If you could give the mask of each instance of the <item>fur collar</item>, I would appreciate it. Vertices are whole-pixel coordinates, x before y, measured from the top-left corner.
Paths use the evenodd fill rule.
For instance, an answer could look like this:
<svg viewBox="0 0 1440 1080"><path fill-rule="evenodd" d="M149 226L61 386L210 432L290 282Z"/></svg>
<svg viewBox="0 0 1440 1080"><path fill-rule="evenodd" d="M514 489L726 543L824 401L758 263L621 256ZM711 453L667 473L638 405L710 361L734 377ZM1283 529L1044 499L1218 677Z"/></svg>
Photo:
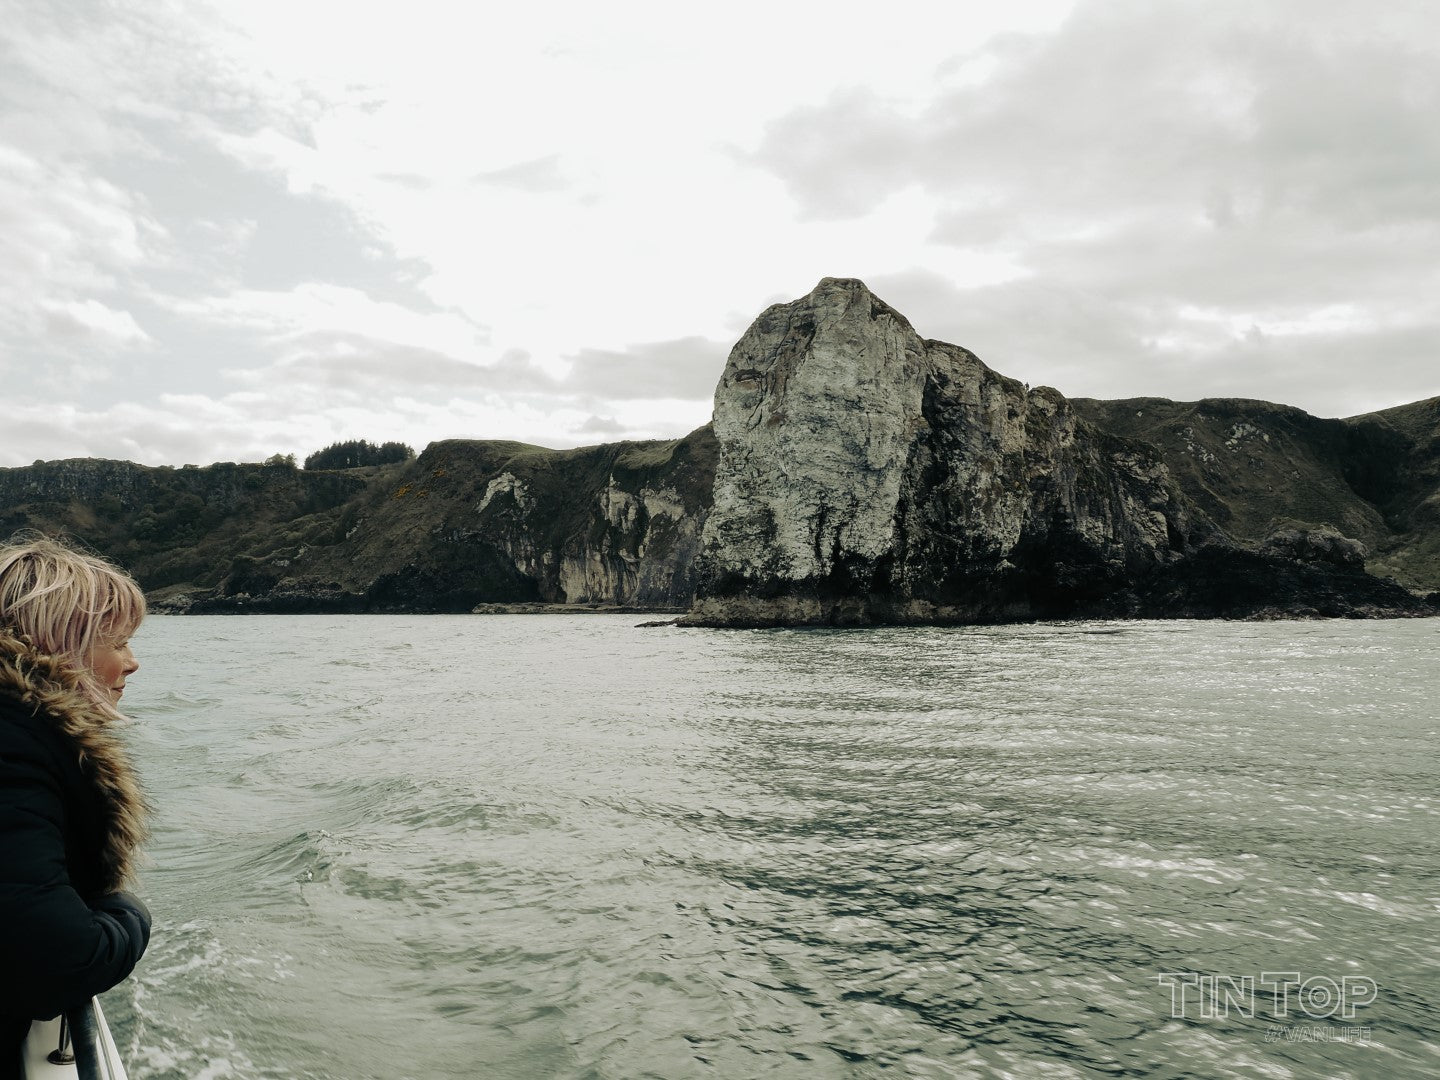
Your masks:
<svg viewBox="0 0 1440 1080"><path fill-rule="evenodd" d="M0 692L38 714L43 713L74 749L86 780L94 787L104 811L100 881L105 893L121 889L133 878L138 851L146 836L147 805L136 775L113 723L80 690L75 671L55 656L40 653L14 632L0 627Z"/></svg>

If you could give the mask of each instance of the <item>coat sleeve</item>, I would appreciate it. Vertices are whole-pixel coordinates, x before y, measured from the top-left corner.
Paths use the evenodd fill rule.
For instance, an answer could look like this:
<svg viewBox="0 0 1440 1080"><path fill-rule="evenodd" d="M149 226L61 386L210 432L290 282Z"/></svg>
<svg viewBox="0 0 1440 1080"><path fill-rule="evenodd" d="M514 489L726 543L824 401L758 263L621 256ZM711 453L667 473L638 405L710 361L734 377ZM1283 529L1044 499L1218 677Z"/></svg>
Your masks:
<svg viewBox="0 0 1440 1080"><path fill-rule="evenodd" d="M73 889L66 867L64 835L64 805L50 750L29 733L11 726L0 748L0 973L0 1012L46 1019L116 985L129 975L148 944L149 916L142 903L124 893L103 897L92 907Z"/></svg>

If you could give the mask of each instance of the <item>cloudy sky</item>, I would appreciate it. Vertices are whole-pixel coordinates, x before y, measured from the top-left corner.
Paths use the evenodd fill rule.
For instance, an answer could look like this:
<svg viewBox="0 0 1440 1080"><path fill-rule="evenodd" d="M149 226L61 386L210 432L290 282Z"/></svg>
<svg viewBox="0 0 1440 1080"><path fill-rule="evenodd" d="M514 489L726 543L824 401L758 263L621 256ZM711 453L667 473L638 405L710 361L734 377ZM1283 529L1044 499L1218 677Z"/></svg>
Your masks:
<svg viewBox="0 0 1440 1080"><path fill-rule="evenodd" d="M460 5L448 0L0 0L0 466L88 454L170 465L307 453L340 439L514 438L556 447L681 434L705 422L727 350L764 306L806 294L823 275L861 277L927 336L964 344L1001 372L1075 396L1257 397L1293 403L1320 415L1349 415L1440 394L1440 6L1426 0L1052 0L690 4L630 1Z"/></svg>

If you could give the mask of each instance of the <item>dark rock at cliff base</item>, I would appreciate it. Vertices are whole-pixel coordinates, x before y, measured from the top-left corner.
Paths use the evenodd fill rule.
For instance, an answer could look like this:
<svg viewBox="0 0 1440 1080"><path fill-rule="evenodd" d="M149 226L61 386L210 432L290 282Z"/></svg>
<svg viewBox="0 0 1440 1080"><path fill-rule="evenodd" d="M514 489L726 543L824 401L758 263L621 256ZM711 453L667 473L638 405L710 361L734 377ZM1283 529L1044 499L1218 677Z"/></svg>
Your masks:
<svg viewBox="0 0 1440 1080"><path fill-rule="evenodd" d="M335 583L304 583L286 582L270 589L252 594L244 592L226 594L220 590L175 593L161 598L150 605L153 612L164 614L360 614L371 610L366 596L345 589Z"/></svg>
<svg viewBox="0 0 1440 1080"><path fill-rule="evenodd" d="M495 546L481 542L464 546L451 545L426 553L432 556L421 563L411 563L377 576L367 592L367 610L382 612L426 611L441 613L465 613L484 602L535 602L541 598L535 581L519 573L511 561Z"/></svg>
<svg viewBox="0 0 1440 1080"><path fill-rule="evenodd" d="M1197 552L1138 584L1138 613L1155 618L1221 618L1252 619L1309 617L1350 618L1425 616L1440 614L1440 593L1422 598L1392 581L1371 576L1358 565L1286 558L1272 550L1248 550L1230 546L1214 546Z"/></svg>
<svg viewBox="0 0 1440 1080"><path fill-rule="evenodd" d="M1273 526L1263 545L1265 550L1281 557L1306 562L1320 562L1342 567L1363 569L1368 553L1366 546L1358 540L1344 536L1332 526L1314 526L1286 522Z"/></svg>
<svg viewBox="0 0 1440 1080"><path fill-rule="evenodd" d="M1298 532L1260 553L1232 542L1185 496L1154 446L1103 431L1080 417L1060 393L1000 376L962 347L920 338L905 318L854 279L824 279L808 297L763 312L732 350L716 396L714 428L720 451L697 571L697 597L686 625L857 625L899 622L966 622L1098 616L1418 613L1423 602L1356 569L1344 536Z"/></svg>

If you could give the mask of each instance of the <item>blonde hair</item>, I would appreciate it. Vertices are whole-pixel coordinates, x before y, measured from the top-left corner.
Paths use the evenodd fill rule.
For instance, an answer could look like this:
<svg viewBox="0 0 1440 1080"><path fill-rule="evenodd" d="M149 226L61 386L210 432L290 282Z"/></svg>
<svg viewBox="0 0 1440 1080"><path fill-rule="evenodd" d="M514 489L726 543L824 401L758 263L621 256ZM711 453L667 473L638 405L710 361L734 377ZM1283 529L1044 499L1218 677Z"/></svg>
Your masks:
<svg viewBox="0 0 1440 1080"><path fill-rule="evenodd" d="M101 557L82 552L54 539L16 537L0 548L0 626L23 637L35 650L55 657L75 673L81 691L106 715L115 720L121 717L106 692L90 669L89 655L96 646L124 644L146 615L145 597L133 579L124 571Z"/></svg>

